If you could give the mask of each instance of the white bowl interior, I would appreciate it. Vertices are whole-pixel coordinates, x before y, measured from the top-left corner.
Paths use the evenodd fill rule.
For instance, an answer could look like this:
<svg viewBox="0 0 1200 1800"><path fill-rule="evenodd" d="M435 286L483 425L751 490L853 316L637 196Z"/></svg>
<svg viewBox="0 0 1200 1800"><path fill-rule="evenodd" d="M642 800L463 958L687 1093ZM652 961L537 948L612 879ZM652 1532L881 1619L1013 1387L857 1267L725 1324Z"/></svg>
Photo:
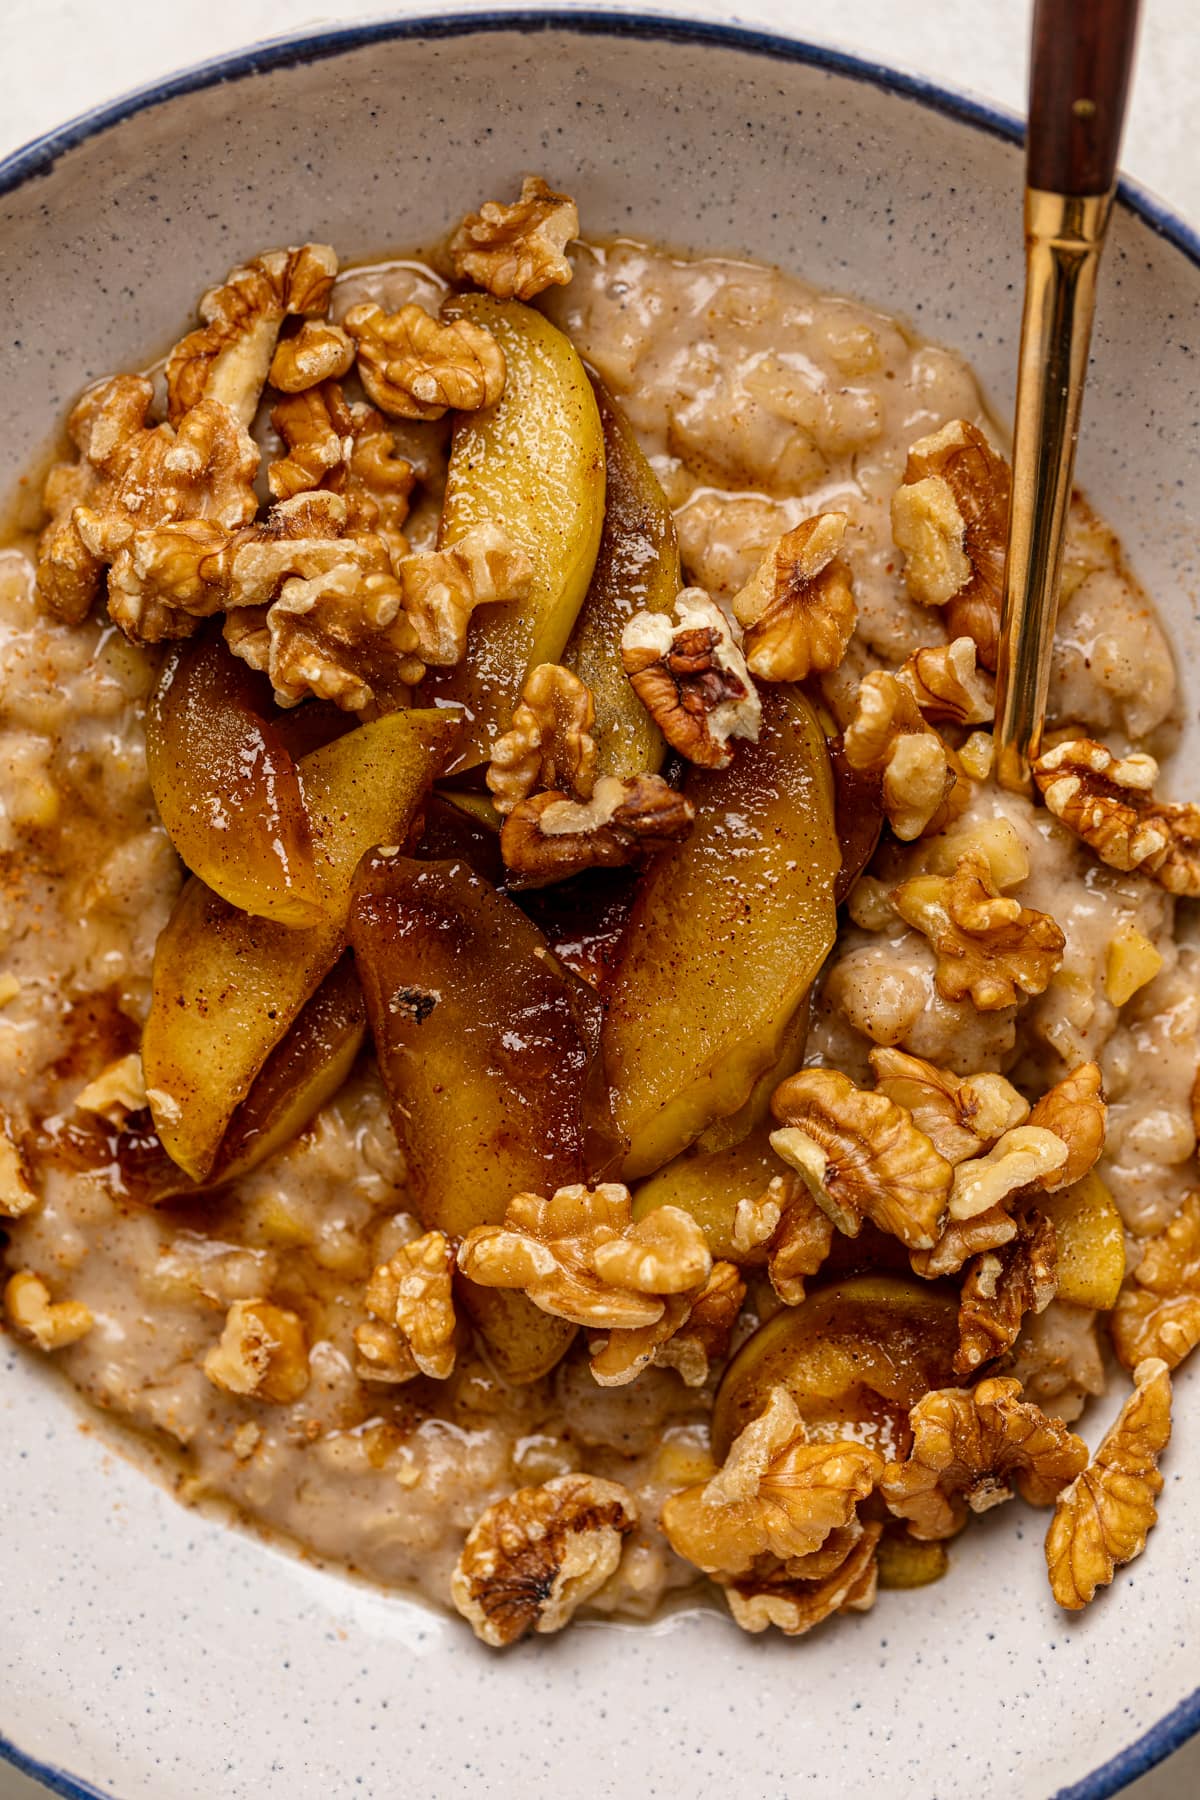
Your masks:
<svg viewBox="0 0 1200 1800"><path fill-rule="evenodd" d="M1183 1375L1159 1527L1144 1557L1086 1617L1067 1621L1050 1602L1039 1552L1044 1520L1014 1505L969 1536L945 1582L796 1643L744 1637L715 1615L674 1616L652 1629L593 1627L497 1659L456 1626L399 1598L357 1586L185 1510L80 1424L60 1383L6 1346L0 1353L5 1530L0 1541L2 1723L23 1752L126 1799L384 1793L416 1778L429 1793L772 1793L1045 1795L1094 1771L1188 1697L1197 1685L1188 1553L1200 1524L1200 1431L1193 1376ZM759 256L900 313L971 357L1003 418L1009 407L1020 297L1020 155L1001 137L851 75L719 44L576 30L491 29L386 39L184 93L88 138L0 199L0 388L7 396L0 495L40 449L81 385L169 343L205 283L248 252L309 236L334 242L346 258L433 240L459 212L533 168L577 195L586 229ZM1119 209L1105 277L1079 475L1167 616L1185 667L1200 651L1196 534L1188 514L1200 475L1195 347L1200 341L1200 273L1171 242Z"/></svg>

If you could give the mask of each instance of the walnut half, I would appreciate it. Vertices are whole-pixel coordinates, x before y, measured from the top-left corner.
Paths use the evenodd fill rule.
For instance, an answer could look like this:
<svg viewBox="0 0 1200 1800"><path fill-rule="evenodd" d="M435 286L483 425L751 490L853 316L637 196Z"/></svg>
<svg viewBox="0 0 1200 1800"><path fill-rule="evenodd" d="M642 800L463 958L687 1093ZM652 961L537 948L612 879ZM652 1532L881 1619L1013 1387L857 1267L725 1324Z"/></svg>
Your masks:
<svg viewBox="0 0 1200 1800"><path fill-rule="evenodd" d="M465 319L439 320L414 303L388 316L377 304L365 303L350 308L343 321L344 329L357 344L359 374L368 394L383 413L396 417L431 421L443 417L447 410L473 411L493 404L502 394L507 373L503 350L490 331Z"/></svg>
<svg viewBox="0 0 1200 1800"><path fill-rule="evenodd" d="M856 625L856 611L849 568L839 555L848 522L844 513L830 512L807 519L783 535L765 553L751 579L732 600L733 612L745 631L744 647L749 670L760 679L771 681L803 681L813 672L829 672L840 665Z"/></svg>
<svg viewBox="0 0 1200 1800"><path fill-rule="evenodd" d="M638 612L625 624L621 640L622 663L635 691L672 747L694 764L715 769L727 768L734 758L730 739L745 738L757 742L761 720L761 702L727 616L701 589L689 587L678 596L675 605L676 623L665 613Z"/></svg>
<svg viewBox="0 0 1200 1800"><path fill-rule="evenodd" d="M590 729L596 716L591 690L576 674L559 664L547 663L534 666L523 680L520 703L513 712L509 730L495 741L485 778L498 812L505 816L536 790L554 790L582 801L591 799L596 777L596 745Z"/></svg>
<svg viewBox="0 0 1200 1800"><path fill-rule="evenodd" d="M516 203L485 202L478 213L467 214L449 241L449 255L456 277L470 280L500 299L531 300L549 286L569 283L573 269L563 252L579 233L579 215L573 199L552 190L540 176L526 176Z"/></svg>
<svg viewBox="0 0 1200 1800"><path fill-rule="evenodd" d="M891 892L892 903L900 917L929 940L937 956L935 979L939 995L951 1002L969 996L977 1011L997 1010L1015 1004L1019 994L1032 995L1043 993L1062 959L1066 937L1050 915L1023 907L1017 899L999 894L986 856L970 849L958 857L952 875L922 874L903 882Z"/></svg>
<svg viewBox="0 0 1200 1800"><path fill-rule="evenodd" d="M1200 898L1200 806L1156 801L1152 790L1159 774L1155 758L1140 753L1118 758L1101 743L1083 738L1062 741L1036 760L1032 773L1048 809L1107 865L1124 872L1139 870L1173 894Z"/></svg>
<svg viewBox="0 0 1200 1800"><path fill-rule="evenodd" d="M443 1234L434 1230L401 1247L388 1261L376 1267L368 1283L364 1303L371 1320L355 1328L354 1337L360 1360L358 1374L364 1379L401 1383L421 1374L433 1379L446 1380L454 1370L456 1317L452 1293L453 1248Z"/></svg>
<svg viewBox="0 0 1200 1800"><path fill-rule="evenodd" d="M502 860L516 878L514 886L533 887L556 882L587 869L620 867L637 863L688 836L695 818L694 803L656 774L621 778L601 776L589 801L573 800L566 794L552 789L516 803L502 827L500 841Z"/></svg>
<svg viewBox="0 0 1200 1800"><path fill-rule="evenodd" d="M1159 1358L1172 1370L1200 1343L1200 1190L1188 1194L1164 1231L1146 1241L1131 1279L1120 1293L1111 1323L1112 1341L1122 1364L1131 1369L1148 1357Z"/></svg>
<svg viewBox="0 0 1200 1800"><path fill-rule="evenodd" d="M508 1646L532 1631L541 1634L562 1630L574 1614L617 1570L624 1541L638 1525L638 1508L630 1492L617 1483L586 1474L565 1474L540 1486L521 1489L486 1509L470 1531L451 1580L452 1603L483 1642L497 1649Z"/></svg>

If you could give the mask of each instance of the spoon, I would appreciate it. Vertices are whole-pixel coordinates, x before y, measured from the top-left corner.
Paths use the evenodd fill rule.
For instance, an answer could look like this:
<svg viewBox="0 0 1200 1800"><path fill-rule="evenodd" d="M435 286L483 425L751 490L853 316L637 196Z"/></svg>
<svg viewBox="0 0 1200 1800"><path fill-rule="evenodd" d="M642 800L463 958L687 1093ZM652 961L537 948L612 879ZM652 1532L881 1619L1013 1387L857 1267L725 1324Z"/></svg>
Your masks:
<svg viewBox="0 0 1200 1800"><path fill-rule="evenodd" d="M997 776L1005 788L1030 791L1030 762L1038 755L1047 700L1060 575L1100 261L1115 190L1116 165L1132 65L1140 0L1034 0L1025 201L1026 276L1013 441L1012 493L998 662L995 739Z"/></svg>

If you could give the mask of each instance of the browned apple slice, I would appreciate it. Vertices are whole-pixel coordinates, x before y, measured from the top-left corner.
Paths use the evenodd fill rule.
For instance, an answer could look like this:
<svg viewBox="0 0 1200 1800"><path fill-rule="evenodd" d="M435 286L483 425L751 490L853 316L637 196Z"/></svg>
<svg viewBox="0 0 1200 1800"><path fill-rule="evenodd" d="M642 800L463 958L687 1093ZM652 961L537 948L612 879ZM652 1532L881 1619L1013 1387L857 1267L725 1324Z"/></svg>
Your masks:
<svg viewBox="0 0 1200 1800"><path fill-rule="evenodd" d="M780 1310L747 1340L728 1367L717 1392L712 1422L713 1456L723 1462L735 1437L763 1410L773 1386L786 1386L810 1429L830 1438L845 1436L872 1444L890 1457L907 1452L907 1410L930 1388L959 1385L952 1366L958 1340L957 1296L930 1284L888 1275L864 1275L818 1290L797 1307Z"/></svg>
<svg viewBox="0 0 1200 1800"><path fill-rule="evenodd" d="M145 718L147 762L155 803L171 840L186 866L226 901L246 912L294 926L315 924L321 913L308 820L296 764L273 721L274 707L269 681L230 653L219 634L210 633L170 650Z"/></svg>
<svg viewBox="0 0 1200 1800"><path fill-rule="evenodd" d="M593 1131L604 1119L594 1088L596 1024L586 1016L587 992L554 964L542 935L511 900L497 893L463 862L433 863L377 852L365 859L356 880L349 927L397 1135L408 1159L414 1207L425 1226L460 1238L475 1226L500 1222L511 1197L522 1190L546 1194L588 1176ZM538 1310L524 1296L464 1284L464 1301L502 1370L513 1380L532 1380L557 1362L573 1335L573 1327Z"/></svg>
<svg viewBox="0 0 1200 1800"><path fill-rule="evenodd" d="M156 947L151 1010L143 1034L142 1055L154 1124L169 1155L196 1181L208 1177L230 1121L268 1057L342 952L352 875L362 854L377 843L401 843L449 752L459 725L454 714L437 711L395 713L353 731L304 757L299 766L310 824L323 918L313 927L294 929L238 911L194 878L184 889Z"/></svg>

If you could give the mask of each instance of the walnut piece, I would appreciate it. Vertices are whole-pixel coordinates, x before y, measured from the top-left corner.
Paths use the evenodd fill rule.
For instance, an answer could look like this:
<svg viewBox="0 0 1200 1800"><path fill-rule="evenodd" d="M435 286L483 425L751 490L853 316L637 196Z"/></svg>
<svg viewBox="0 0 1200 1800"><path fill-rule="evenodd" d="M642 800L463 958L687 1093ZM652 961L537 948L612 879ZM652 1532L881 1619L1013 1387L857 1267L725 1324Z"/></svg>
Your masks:
<svg viewBox="0 0 1200 1800"><path fill-rule="evenodd" d="M687 836L695 819L694 804L657 774L621 778L601 776L588 802L577 801L553 789L518 802L502 825L500 843L503 861L523 888L559 881L588 868L612 868L637 863Z"/></svg>
<svg viewBox="0 0 1200 1800"><path fill-rule="evenodd" d="M952 875L920 874L901 883L890 895L898 916L928 939L937 955L935 980L939 995L951 1002L968 996L978 1011L998 1010L1016 1003L1018 994L1035 995L1044 992L1062 959L1066 937L1050 915L1024 907L1014 898L1000 895L986 857L975 849L958 856Z"/></svg>
<svg viewBox="0 0 1200 1800"><path fill-rule="evenodd" d="M459 1266L467 1277L483 1286L523 1290L540 1309L582 1325L611 1330L633 1330L655 1325L663 1318L667 1298L700 1288L708 1279L713 1265L703 1232L690 1213L665 1205L634 1225L629 1190L618 1183L602 1183L592 1190L578 1184L559 1189L551 1199L520 1193L509 1203L503 1225L479 1227L468 1233L458 1253Z"/></svg>
<svg viewBox="0 0 1200 1800"><path fill-rule="evenodd" d="M911 693L922 716L930 722L946 722L961 726L976 725L991 721L994 715L995 693L992 679L978 668L976 647L973 638L962 636L943 646L920 648L907 659L896 672L896 677Z"/></svg>
<svg viewBox="0 0 1200 1800"><path fill-rule="evenodd" d="M75 465L56 465L46 481L45 502L51 518L39 541L38 590L48 609L72 623L84 618L96 597L106 566L108 608L115 622L135 641L153 642L192 634L199 618L221 609L221 591L201 583L186 600L159 585L155 572L164 552L160 539L181 521L198 522L206 555L226 544L230 533L253 518L259 505L252 485L259 461L258 448L227 407L214 400L203 401L173 424L148 425L144 420L153 395L152 383L141 377L121 375L90 389L74 407L67 426L82 459Z"/></svg>
<svg viewBox="0 0 1200 1800"><path fill-rule="evenodd" d="M1006 462L992 451L981 431L965 420L955 420L910 447L903 483L892 500L892 531L897 546L906 556L905 580L910 597L922 604L946 608L950 637L969 636L976 645L981 664L991 671L996 668L1011 478Z"/></svg>
<svg viewBox="0 0 1200 1800"><path fill-rule="evenodd" d="M9 1322L16 1331L29 1339L45 1352L51 1352L68 1346L80 1340L93 1327L94 1319L89 1308L81 1302L67 1299L52 1302L49 1288L37 1275L26 1269L11 1275L4 1289L4 1305Z"/></svg>
<svg viewBox="0 0 1200 1800"><path fill-rule="evenodd" d="M834 1556L827 1558L824 1549L812 1558L795 1559L771 1569L758 1568L739 1580L721 1583L732 1616L741 1629L755 1634L773 1625L788 1636L801 1636L837 1612L869 1610L874 1603L878 1581L877 1552L883 1529L879 1523L857 1523L830 1537L827 1544L837 1540ZM834 1566L817 1570L818 1557L822 1563L832 1560Z"/></svg>
<svg viewBox="0 0 1200 1800"><path fill-rule="evenodd" d="M857 1236L865 1217L913 1250L930 1249L937 1240L954 1172L908 1113L885 1095L861 1090L841 1072L809 1068L783 1082L772 1097L772 1111L782 1128L771 1133L772 1148L802 1177L816 1202L843 1234Z"/></svg>
<svg viewBox="0 0 1200 1800"><path fill-rule="evenodd" d="M1112 1339L1119 1359L1131 1370L1148 1357L1159 1358L1172 1370L1200 1343L1200 1190L1186 1195L1178 1212L1164 1231L1146 1241L1141 1256L1119 1298L1111 1320Z"/></svg>
<svg viewBox="0 0 1200 1800"><path fill-rule="evenodd" d="M203 1370L213 1384L231 1394L278 1404L290 1404L306 1391L310 1375L307 1341L300 1317L263 1299L237 1300L229 1307L220 1338L204 1358Z"/></svg>
<svg viewBox="0 0 1200 1800"><path fill-rule="evenodd" d="M970 784L960 771L956 755L924 719L910 689L894 674L874 670L858 684L854 713L844 732L843 751L850 769L881 780L883 811L895 836L906 842L942 831L962 811L970 796Z"/></svg>
<svg viewBox="0 0 1200 1800"><path fill-rule="evenodd" d="M829 672L840 665L854 630L857 617L849 568L839 555L848 523L846 514L830 511L804 521L777 539L762 557L753 576L732 600L733 613L745 631L744 648L748 667L756 677L770 681L804 681L811 672Z"/></svg>
<svg viewBox="0 0 1200 1800"><path fill-rule="evenodd" d="M735 1252L757 1262L765 1256L772 1289L785 1305L799 1305L805 1297L807 1279L818 1273L832 1249L834 1225L801 1178L791 1169L772 1178L761 1195L740 1200L734 1213L733 1240Z"/></svg>
<svg viewBox="0 0 1200 1800"><path fill-rule="evenodd" d="M403 606L403 590L393 576L381 568L369 573L348 562L322 575L286 580L253 639L229 640L244 660L268 673L278 705L291 708L310 694L357 713L376 706L391 710L407 702L410 688L424 678L425 664L418 654L418 634Z"/></svg>
<svg viewBox="0 0 1200 1800"><path fill-rule="evenodd" d="M949 1219L932 1250L910 1252L910 1264L914 1273L924 1279L932 1279L959 1272L970 1259L1009 1244L1017 1235L1017 1223L1009 1211L1007 1198L971 1218L963 1220Z"/></svg>
<svg viewBox="0 0 1200 1800"><path fill-rule="evenodd" d="M1139 1556L1158 1517L1155 1502L1164 1482L1156 1463L1171 1434L1171 1379L1166 1362L1148 1357L1134 1371L1135 1389L1088 1466L1058 1497L1045 1546L1050 1585L1056 1601L1067 1610L1080 1610L1092 1601L1098 1588L1110 1584L1117 1569Z"/></svg>
<svg viewBox="0 0 1200 1800"><path fill-rule="evenodd" d="M1052 1130L1068 1148L1067 1160L1051 1177L1043 1178L1041 1185L1046 1192L1056 1192L1077 1182L1092 1169L1102 1153L1106 1136L1107 1109L1102 1090L1102 1075L1099 1065L1093 1061L1078 1066L1044 1095L1035 1105L1029 1117L1029 1126Z"/></svg>
<svg viewBox="0 0 1200 1800"><path fill-rule="evenodd" d="M375 1267L367 1286L364 1305L372 1320L355 1328L354 1337L360 1359L357 1373L364 1379L401 1383L420 1375L445 1381L454 1370L456 1318L452 1292L453 1248L443 1234L434 1230L402 1246L388 1261Z"/></svg>
<svg viewBox="0 0 1200 1800"><path fill-rule="evenodd" d="M981 1512L1012 1497L1013 1485L1030 1504L1046 1505L1086 1466L1088 1452L1082 1440L1031 1402L1022 1399L1021 1383L1009 1377L983 1380L972 1390L946 1389L927 1392L908 1413L913 1441L905 1462L888 1463L879 1486L891 1513L907 1521L911 1534L918 1539L940 1539L954 1534L965 1522L968 1510Z"/></svg>
<svg viewBox="0 0 1200 1800"><path fill-rule="evenodd" d="M571 1473L556 1477L540 1486L524 1488L487 1508L470 1530L451 1579L452 1603L482 1641L495 1648L507 1647L531 1631L541 1634L562 1630L576 1612L618 1569L624 1541L636 1528L640 1519L634 1497L620 1484L587 1474Z"/></svg>
<svg viewBox="0 0 1200 1800"><path fill-rule="evenodd" d="M14 1219L22 1217L35 1209L38 1204L38 1196L31 1186L23 1159L7 1128L0 1124L0 1219Z"/></svg>
<svg viewBox="0 0 1200 1800"><path fill-rule="evenodd" d="M408 304L390 316L374 303L353 306L342 320L346 331L357 344L358 370L367 393L383 413L396 417L429 421L443 417L447 410L473 411L493 404L502 394L507 373L503 349L490 331L465 319L438 320L418 304Z"/></svg>
<svg viewBox="0 0 1200 1800"><path fill-rule="evenodd" d="M948 1210L951 1220L964 1221L989 1211L1035 1185L1043 1190L1066 1164L1070 1152L1061 1138L1049 1129L1028 1124L1006 1131L985 1154L955 1166Z"/></svg>
<svg viewBox="0 0 1200 1800"><path fill-rule="evenodd" d="M762 705L727 616L700 588L688 588L679 595L675 604L676 623L666 613L639 612L627 621L621 637L621 661L635 691L673 748L693 763L710 768L727 768L733 760L731 738L758 739Z"/></svg>
<svg viewBox="0 0 1200 1800"><path fill-rule="evenodd" d="M732 1445L722 1469L708 1481L668 1497L661 1511L661 1526L675 1552L710 1575L733 1578L750 1570L765 1555L785 1561L819 1551L831 1534L855 1520L858 1504L872 1492L883 1470L883 1458L871 1447L851 1442L809 1442L802 1417L786 1388L774 1387L762 1413L746 1427Z"/></svg>
<svg viewBox="0 0 1200 1800"><path fill-rule="evenodd" d="M967 1268L960 1295L959 1342L953 1365L956 1374L969 1374L1016 1342L1026 1313L1042 1313L1057 1292L1057 1250L1054 1223L1033 1210L1017 1221L1014 1236L1002 1249L988 1251L975 1257Z"/></svg>
<svg viewBox="0 0 1200 1800"><path fill-rule="evenodd" d="M1030 1105L1003 1075L985 1072L963 1078L894 1047L875 1046L868 1057L880 1091L910 1113L916 1126L925 1133L945 1160L953 1165L975 1158L993 1146L1004 1133L1028 1119Z"/></svg>
<svg viewBox="0 0 1200 1800"><path fill-rule="evenodd" d="M276 348L269 370L270 383L284 393L295 394L346 375L355 361L355 342L341 326L328 320L317 321L306 319L295 334L281 340Z"/></svg>
<svg viewBox="0 0 1200 1800"><path fill-rule="evenodd" d="M1156 801L1153 794L1159 766L1153 757L1139 753L1118 759L1104 745L1087 738L1065 740L1050 749L1033 763L1033 776L1049 810L1090 847L1105 864L1124 872L1141 871L1173 894L1200 898L1200 806Z"/></svg>
<svg viewBox="0 0 1200 1800"><path fill-rule="evenodd" d="M563 251L579 234L579 215L573 199L552 190L540 176L526 176L516 203L485 202L478 213L467 214L454 233L447 248L457 278L470 280L500 299L530 300L551 285L564 285L571 280L572 268Z"/></svg>
<svg viewBox="0 0 1200 1800"><path fill-rule="evenodd" d="M338 264L336 254L328 245L308 244L301 247L266 252L245 266L232 270L224 283L203 295L198 308L204 326L177 343L166 364L169 418L176 425L185 413L205 399L224 403L244 428L251 423L270 369L281 325L286 317L312 318L325 314Z"/></svg>
<svg viewBox="0 0 1200 1800"><path fill-rule="evenodd" d="M728 1357L731 1337L745 1297L746 1287L733 1262L715 1262L707 1281L698 1292L669 1296L658 1323L638 1329L614 1331L590 1344L592 1375L601 1386L612 1387L629 1384L649 1365L674 1368L688 1387L704 1386L712 1366Z"/></svg>
<svg viewBox="0 0 1200 1800"><path fill-rule="evenodd" d="M486 778L497 812L505 816L536 790L552 790L585 802L592 797L596 773L596 744L589 732L596 715L591 689L575 674L559 664L537 664L524 679L520 703L513 712L510 729L498 738L493 748Z"/></svg>
<svg viewBox="0 0 1200 1800"><path fill-rule="evenodd" d="M77 1109L100 1117L119 1128L123 1127L129 1115L145 1108L148 1102L140 1053L132 1052L110 1064L77 1094L74 1105Z"/></svg>
<svg viewBox="0 0 1200 1800"><path fill-rule="evenodd" d="M533 572L532 558L501 527L486 521L468 531L450 547L404 556L394 568L403 588L405 609L417 633L418 654L426 664L439 667L456 665L466 654L468 629L473 610L480 605L527 599Z"/></svg>

